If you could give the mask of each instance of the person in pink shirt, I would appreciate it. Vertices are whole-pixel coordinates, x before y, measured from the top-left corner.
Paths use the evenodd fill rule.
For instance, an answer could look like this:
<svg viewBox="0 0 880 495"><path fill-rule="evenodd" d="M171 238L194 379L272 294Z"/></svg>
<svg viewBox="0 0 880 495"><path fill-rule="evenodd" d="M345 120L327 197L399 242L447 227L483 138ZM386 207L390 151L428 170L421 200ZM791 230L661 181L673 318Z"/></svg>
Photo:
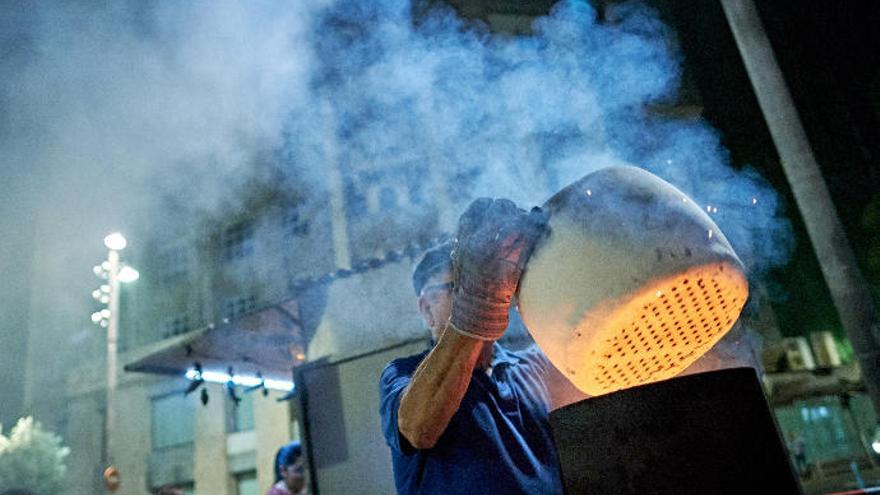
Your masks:
<svg viewBox="0 0 880 495"><path fill-rule="evenodd" d="M304 460L300 443L296 440L281 447L277 452L275 466L276 482L269 490L266 495L307 495L304 473Z"/></svg>

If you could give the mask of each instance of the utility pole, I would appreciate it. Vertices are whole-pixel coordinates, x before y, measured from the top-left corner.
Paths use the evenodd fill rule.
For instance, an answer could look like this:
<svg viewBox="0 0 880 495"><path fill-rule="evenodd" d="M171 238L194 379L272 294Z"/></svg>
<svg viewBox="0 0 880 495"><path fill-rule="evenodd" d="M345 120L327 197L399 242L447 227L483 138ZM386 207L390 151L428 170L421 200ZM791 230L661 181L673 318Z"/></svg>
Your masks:
<svg viewBox="0 0 880 495"><path fill-rule="evenodd" d="M120 282L132 282L138 279L139 273L134 269L123 264L120 260L120 251L126 247L127 243L126 239L119 233L113 233L105 237L104 243L108 250L107 260L94 267L94 274L108 282L92 293L93 297L100 302L106 304L106 308L92 314L92 321L107 330L106 336L107 352L105 404L105 414L103 428L102 451L102 463L105 470L105 477L109 471L114 471L110 438L114 425L114 403L117 384L117 372L120 295Z"/></svg>
<svg viewBox="0 0 880 495"><path fill-rule="evenodd" d="M880 321L868 286L857 264L856 259L842 226L796 109L753 1L749 0L720 0L781 161L782 166L801 214L843 326L851 342L862 373L862 377L876 411L880 414Z"/></svg>

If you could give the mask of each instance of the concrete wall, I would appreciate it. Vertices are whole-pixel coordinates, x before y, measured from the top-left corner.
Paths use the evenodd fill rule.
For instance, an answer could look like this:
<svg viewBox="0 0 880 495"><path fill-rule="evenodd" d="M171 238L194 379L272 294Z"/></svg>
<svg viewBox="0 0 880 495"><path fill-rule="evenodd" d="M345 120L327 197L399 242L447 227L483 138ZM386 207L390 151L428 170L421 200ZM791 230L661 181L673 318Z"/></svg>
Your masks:
<svg viewBox="0 0 880 495"><path fill-rule="evenodd" d="M70 493L76 495L101 493L102 488L100 480L101 468L101 455L103 432L103 395L97 393L85 394L69 399L67 405L67 428L63 435L63 441L70 449L70 454L67 458L67 479Z"/></svg>
<svg viewBox="0 0 880 495"><path fill-rule="evenodd" d="M213 386L211 399L206 406L197 408L195 418L195 456L194 467L195 489L197 494L226 495L235 495L233 480L229 473L229 466L227 453L226 414L226 409L221 390L219 386Z"/></svg>
<svg viewBox="0 0 880 495"><path fill-rule="evenodd" d="M323 317L307 350L307 357L309 361L329 356L338 359L382 348L414 338L425 337L428 333L421 321L411 283L412 263L408 258L398 262L388 263L378 268L335 281L328 287L327 302Z"/></svg>
<svg viewBox="0 0 880 495"><path fill-rule="evenodd" d="M114 411L114 425L110 437L110 461L120 470L122 482L117 495L144 495L147 491L148 462L151 446L151 405L148 387L156 381L155 377L128 374L122 376L121 385L116 392L113 405Z"/></svg>
<svg viewBox="0 0 880 495"><path fill-rule="evenodd" d="M274 483L274 468L275 456L278 448L291 440L291 402L278 402L274 399L281 395L275 391L266 398L255 398L254 405L254 414L256 438L255 453L258 488L263 492Z"/></svg>

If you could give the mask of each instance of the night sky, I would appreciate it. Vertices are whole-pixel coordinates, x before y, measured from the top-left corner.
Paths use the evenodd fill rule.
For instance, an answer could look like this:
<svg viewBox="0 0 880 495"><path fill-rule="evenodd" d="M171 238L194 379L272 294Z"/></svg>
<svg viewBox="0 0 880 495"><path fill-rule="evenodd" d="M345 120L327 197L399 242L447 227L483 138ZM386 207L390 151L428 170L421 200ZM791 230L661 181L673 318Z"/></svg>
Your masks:
<svg viewBox="0 0 880 495"><path fill-rule="evenodd" d="M880 36L876 27L880 19L880 6L875 2L757 2L766 29L839 214L864 273L877 297L880 292L880 112ZM789 264L774 271L766 285L783 335L797 335L819 330L832 330L838 336L844 335L817 262L764 121L719 3L711 2L687 3L661 0L661 13L676 28L705 116L721 132L735 164L756 166L784 197L788 214L795 228L797 243Z"/></svg>

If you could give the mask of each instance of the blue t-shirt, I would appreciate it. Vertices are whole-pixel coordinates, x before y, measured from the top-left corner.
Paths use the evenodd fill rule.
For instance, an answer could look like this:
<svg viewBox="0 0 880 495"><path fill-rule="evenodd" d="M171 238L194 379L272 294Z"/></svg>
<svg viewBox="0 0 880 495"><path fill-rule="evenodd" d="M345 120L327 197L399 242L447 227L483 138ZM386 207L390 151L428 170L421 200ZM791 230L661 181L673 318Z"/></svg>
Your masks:
<svg viewBox="0 0 880 495"><path fill-rule="evenodd" d="M399 495L422 494L562 494L562 489L557 458L550 434L548 419L550 399L548 390L542 378L551 365L535 346L523 352L511 352L496 344L490 373L476 369L460 406L434 447L423 450L414 449L398 431L398 407L403 392L409 383L413 373L428 352L392 361L383 371L380 382L380 411L384 436L391 449L396 487Z"/></svg>

